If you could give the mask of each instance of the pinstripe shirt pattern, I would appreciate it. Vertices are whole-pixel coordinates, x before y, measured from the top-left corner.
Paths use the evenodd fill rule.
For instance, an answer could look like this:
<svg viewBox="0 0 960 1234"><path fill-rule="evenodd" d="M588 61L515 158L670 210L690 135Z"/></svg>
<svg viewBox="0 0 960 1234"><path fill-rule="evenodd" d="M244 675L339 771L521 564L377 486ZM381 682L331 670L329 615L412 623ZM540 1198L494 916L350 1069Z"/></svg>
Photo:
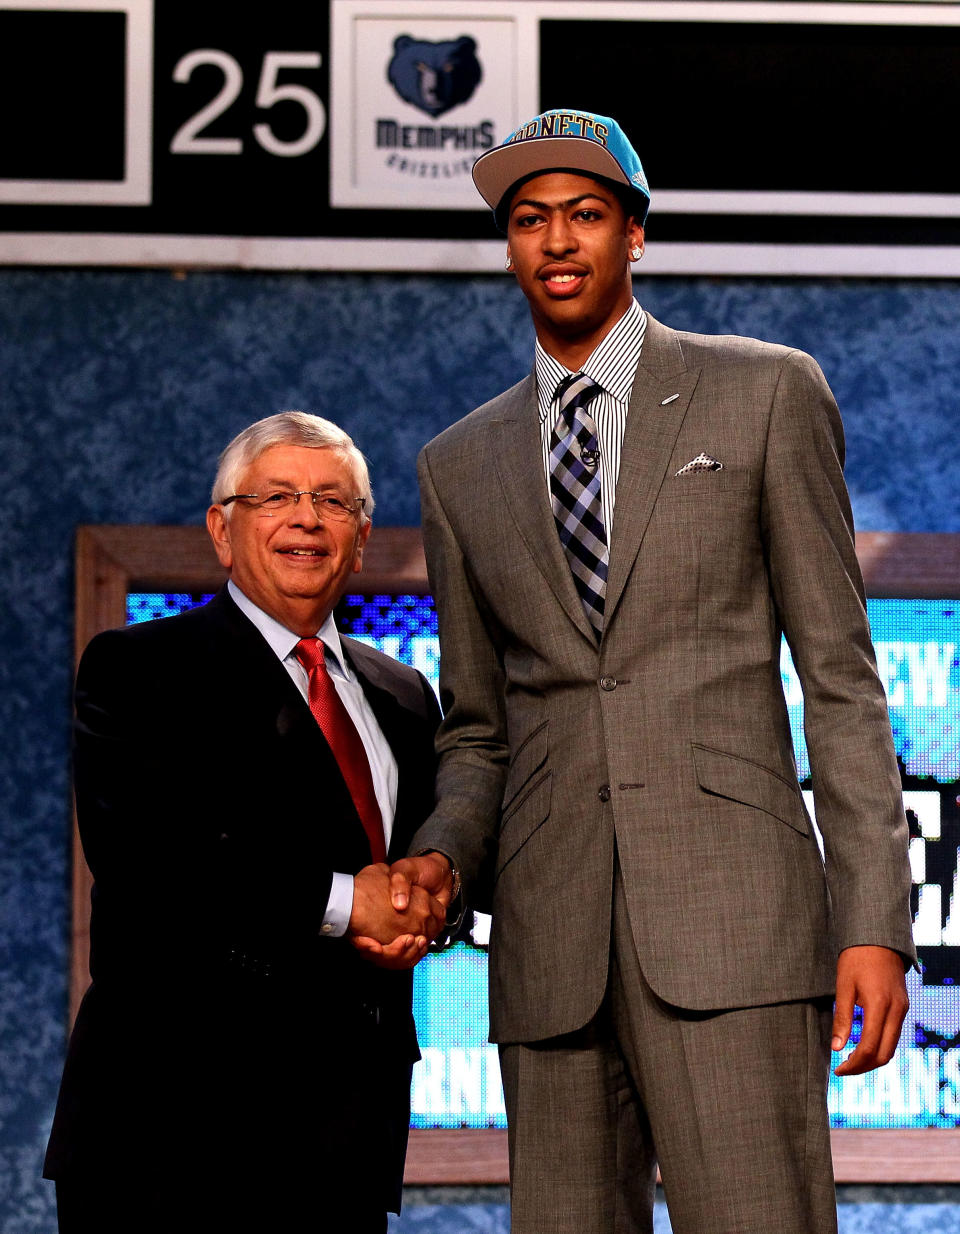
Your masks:
<svg viewBox="0 0 960 1234"><path fill-rule="evenodd" d="M608 546L612 530L616 488L623 437L635 373L640 357L647 321L644 311L635 298L626 312L595 349L580 370L602 387L602 392L591 401L589 409L597 425L600 454L600 478L604 523ZM537 339L535 353L535 365L545 480L549 496L550 472L550 437L559 415L559 403L553 395L561 381L570 375L570 370L546 352Z"/></svg>

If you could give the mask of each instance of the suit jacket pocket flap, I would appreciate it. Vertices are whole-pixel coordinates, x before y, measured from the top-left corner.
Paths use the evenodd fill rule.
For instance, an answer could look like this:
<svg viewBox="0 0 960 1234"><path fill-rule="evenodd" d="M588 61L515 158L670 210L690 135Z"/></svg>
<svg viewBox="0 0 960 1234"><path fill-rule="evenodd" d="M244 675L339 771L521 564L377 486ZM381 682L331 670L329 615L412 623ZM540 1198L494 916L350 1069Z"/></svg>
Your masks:
<svg viewBox="0 0 960 1234"><path fill-rule="evenodd" d="M547 743L548 721L545 720L534 728L524 739L513 754L509 767L501 807L501 814L504 819L511 813L516 800L522 794L532 778L542 769L547 759L548 747Z"/></svg>
<svg viewBox="0 0 960 1234"><path fill-rule="evenodd" d="M802 834L811 835L810 826L798 788L793 787L775 772L759 764L728 753L693 744L693 754L698 783L704 791L750 805L771 814Z"/></svg>
<svg viewBox="0 0 960 1234"><path fill-rule="evenodd" d="M510 809L502 815L499 837L499 848L497 862L497 876L550 814L552 789L552 771L546 770L515 797Z"/></svg>

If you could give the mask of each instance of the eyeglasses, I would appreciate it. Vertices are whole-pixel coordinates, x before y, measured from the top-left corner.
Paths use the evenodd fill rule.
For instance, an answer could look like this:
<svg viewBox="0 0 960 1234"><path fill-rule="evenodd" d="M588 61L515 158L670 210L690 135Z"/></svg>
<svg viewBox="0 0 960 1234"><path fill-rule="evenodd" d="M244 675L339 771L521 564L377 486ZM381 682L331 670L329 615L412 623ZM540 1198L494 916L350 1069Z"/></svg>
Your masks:
<svg viewBox="0 0 960 1234"><path fill-rule="evenodd" d="M309 490L292 491L277 489L265 494L252 493L231 495L219 503L224 506L239 500L264 515L284 514L297 505L301 496L309 496L315 512L322 520L347 521L359 515L365 504L365 497L350 499L333 494Z"/></svg>

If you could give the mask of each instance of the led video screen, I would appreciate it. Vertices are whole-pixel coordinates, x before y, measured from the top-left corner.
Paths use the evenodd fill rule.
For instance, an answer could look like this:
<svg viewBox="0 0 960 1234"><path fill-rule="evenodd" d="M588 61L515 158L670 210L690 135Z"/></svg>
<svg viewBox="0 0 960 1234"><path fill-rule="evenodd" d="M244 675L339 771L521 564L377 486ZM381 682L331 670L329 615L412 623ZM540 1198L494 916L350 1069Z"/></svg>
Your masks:
<svg viewBox="0 0 960 1234"><path fill-rule="evenodd" d="M870 599L868 609L881 678L887 693L910 830L914 931L923 971L908 975L911 1008L896 1057L887 1066L866 1076L830 1080L829 1103L833 1126L847 1128L960 1127L960 900L954 913L960 845L960 600ZM415 1010L423 1058L414 1073L412 1125L417 1128L504 1127L505 1119L496 1049L487 1043L486 950L490 918L469 915L454 946L429 955L415 972ZM435 611L429 595L347 595L337 612L339 629L419 668L436 686L439 660ZM127 594L127 621L132 622L170 615L206 601L207 595L151 592ZM809 765L802 735L802 693L788 650L784 647L781 672L803 788L808 790ZM812 794L806 792L808 807L813 815Z"/></svg>

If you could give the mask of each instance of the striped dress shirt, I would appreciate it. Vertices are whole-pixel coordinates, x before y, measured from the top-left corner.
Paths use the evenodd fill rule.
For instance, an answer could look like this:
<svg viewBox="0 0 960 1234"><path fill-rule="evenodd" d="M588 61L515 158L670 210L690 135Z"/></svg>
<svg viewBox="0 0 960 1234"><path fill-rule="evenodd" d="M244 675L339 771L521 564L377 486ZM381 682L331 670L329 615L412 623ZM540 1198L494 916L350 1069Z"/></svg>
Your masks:
<svg viewBox="0 0 960 1234"><path fill-rule="evenodd" d="M597 425L600 459L599 466L604 523L608 547L611 541L616 486L631 391L646 329L646 314L635 298L626 312L595 349L580 370L603 388L590 403L588 408ZM545 478L549 497L550 479L550 437L559 416L559 403L553 395L561 381L570 375L570 370L545 351L537 339L535 354L535 365Z"/></svg>

